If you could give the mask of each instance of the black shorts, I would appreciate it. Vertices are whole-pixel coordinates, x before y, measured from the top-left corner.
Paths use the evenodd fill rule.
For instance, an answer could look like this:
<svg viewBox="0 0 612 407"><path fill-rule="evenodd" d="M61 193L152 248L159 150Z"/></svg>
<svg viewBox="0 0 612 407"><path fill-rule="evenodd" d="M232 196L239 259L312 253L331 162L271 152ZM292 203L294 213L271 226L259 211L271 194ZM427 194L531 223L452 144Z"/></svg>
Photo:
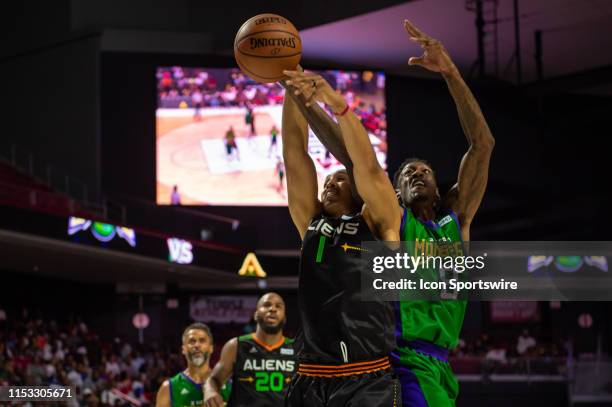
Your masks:
<svg viewBox="0 0 612 407"><path fill-rule="evenodd" d="M370 373L357 374L348 376L328 377L313 376L297 373L290 384L285 401L285 407L401 407L401 386L392 369L388 368Z"/></svg>

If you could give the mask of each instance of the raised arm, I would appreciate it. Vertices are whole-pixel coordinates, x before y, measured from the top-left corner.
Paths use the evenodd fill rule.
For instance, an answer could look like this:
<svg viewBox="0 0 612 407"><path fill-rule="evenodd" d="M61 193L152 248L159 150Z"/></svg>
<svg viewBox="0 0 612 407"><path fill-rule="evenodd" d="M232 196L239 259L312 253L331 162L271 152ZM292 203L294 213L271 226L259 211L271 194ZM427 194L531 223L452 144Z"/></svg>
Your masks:
<svg viewBox="0 0 612 407"><path fill-rule="evenodd" d="M233 338L226 343L222 349L219 361L218 361L206 382L205 381L204 396L204 407L224 407L224 402L220 393L222 386L229 378L232 375L237 354L237 347L238 343L237 338Z"/></svg>
<svg viewBox="0 0 612 407"><path fill-rule="evenodd" d="M303 94L295 95L293 86L285 93L285 97L291 97L308 123L311 129L316 136L333 156L344 165L350 178L354 185L353 165L343 140L340 127L318 104L314 104L309 107L304 106L307 101ZM362 204L363 202L356 187L352 191L354 200ZM281 80L281 85L287 89L286 80ZM304 71L298 64L297 71Z"/></svg>
<svg viewBox="0 0 612 407"><path fill-rule="evenodd" d="M444 204L457 213L462 226L462 236L464 240L469 240L469 228L473 218L483 198L487 183L490 159L495 142L478 103L467 85L462 78L459 71L452 61L449 54L441 43L422 32L406 19L404 25L412 41L419 43L424 50L424 54L419 57L413 57L409 59L409 65L418 65L432 71L441 73L447 84L456 105L460 122L469 144L468 150L461 161L457 183L453 186L444 199Z"/></svg>
<svg viewBox="0 0 612 407"><path fill-rule="evenodd" d="M296 104L302 114L313 132L331 153L339 161L344 165L347 171L351 171L353 165L348 153L342 137L340 128L319 105L313 105L308 108L305 105L305 98L294 94L294 88L287 85L285 79L279 82L285 89L290 88L285 94L286 97L291 97Z"/></svg>
<svg viewBox="0 0 612 407"><path fill-rule="evenodd" d="M287 177L288 200L290 215L302 239L313 217L321 211L321 205L318 199L317 176L313 161L308 154L308 125L294 100L290 97L285 96L283 105L282 126L283 156Z"/></svg>
<svg viewBox="0 0 612 407"><path fill-rule="evenodd" d="M366 205L365 216L370 219L375 226L377 236L381 239L389 241L399 240L399 230L401 215L400 207L397 203L395 192L386 174L379 164L367 133L357 116L350 110L342 95L335 91L322 76L311 73L292 71L285 71L290 78L289 82L308 98L307 106L316 106L315 101L324 102L337 115L342 137L350 158L353 163L353 170L356 186ZM391 204L393 209L389 210Z"/></svg>

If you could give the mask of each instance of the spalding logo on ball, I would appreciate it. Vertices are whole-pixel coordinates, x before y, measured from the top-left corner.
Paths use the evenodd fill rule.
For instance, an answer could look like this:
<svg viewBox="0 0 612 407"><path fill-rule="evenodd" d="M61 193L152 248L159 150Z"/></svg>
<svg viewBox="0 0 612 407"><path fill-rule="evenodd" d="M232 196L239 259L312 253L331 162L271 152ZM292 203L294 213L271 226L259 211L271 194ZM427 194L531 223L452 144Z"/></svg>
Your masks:
<svg viewBox="0 0 612 407"><path fill-rule="evenodd" d="M278 81L284 78L283 70L294 70L299 63L301 56L301 41L297 30L293 24L283 17L275 14L260 14L249 19L241 26L237 33L234 44L234 53L236 61L242 72L257 82L270 83Z"/></svg>

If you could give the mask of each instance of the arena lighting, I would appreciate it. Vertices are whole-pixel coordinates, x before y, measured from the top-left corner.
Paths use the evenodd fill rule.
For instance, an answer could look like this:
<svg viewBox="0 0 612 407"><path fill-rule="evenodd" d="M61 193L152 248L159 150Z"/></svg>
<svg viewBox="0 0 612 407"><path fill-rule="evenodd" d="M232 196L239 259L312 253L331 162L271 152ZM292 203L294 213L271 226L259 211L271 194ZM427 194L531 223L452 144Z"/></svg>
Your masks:
<svg viewBox="0 0 612 407"><path fill-rule="evenodd" d="M114 238L116 234L116 230L114 226L109 224L98 222L93 222L92 227L92 232L95 237L100 241L104 242L108 242Z"/></svg>
<svg viewBox="0 0 612 407"><path fill-rule="evenodd" d="M527 269L530 273L542 268L544 268L554 264L555 268L561 272L570 273L576 272L582 268L584 264L597 268L605 272L608 272L608 264L606 256L530 256L528 259Z"/></svg>
<svg viewBox="0 0 612 407"><path fill-rule="evenodd" d="M582 313L578 318L578 324L580 328L591 328L593 324L593 318L591 314L589 313Z"/></svg>
<svg viewBox="0 0 612 407"><path fill-rule="evenodd" d="M175 238L167 238L168 252L169 250L168 260L173 263L184 264L191 264L194 258L192 250L193 248L191 243L187 241L181 239Z"/></svg>
<svg viewBox="0 0 612 407"><path fill-rule="evenodd" d="M200 240L204 241L208 241L213 239L213 234L212 230L208 229L201 229L200 234Z"/></svg>
<svg viewBox="0 0 612 407"><path fill-rule="evenodd" d="M140 312L134 315L132 319L132 322L135 328L140 329L144 329L148 327L150 323L150 319L148 315L145 313Z"/></svg>
<svg viewBox="0 0 612 407"><path fill-rule="evenodd" d="M109 242L116 236L124 240L132 247L136 247L136 235L134 230L130 228L108 224L72 216L68 218L68 227L67 232L70 237L82 231L86 231L91 228L92 235L99 241L104 242Z"/></svg>
<svg viewBox="0 0 612 407"><path fill-rule="evenodd" d="M68 235L73 235L80 231L85 230L86 230L90 227L92 222L89 220L81 218L75 217L69 217L68 220Z"/></svg>
<svg viewBox="0 0 612 407"><path fill-rule="evenodd" d="M260 264L254 252L249 252L246 256L240 269L237 273L241 276L254 277L264 278L268 275L263 269Z"/></svg>
<svg viewBox="0 0 612 407"><path fill-rule="evenodd" d="M136 237L134 229L129 228L121 226L117 226L116 228L116 232L118 236L130 244L130 246L135 247L136 245Z"/></svg>

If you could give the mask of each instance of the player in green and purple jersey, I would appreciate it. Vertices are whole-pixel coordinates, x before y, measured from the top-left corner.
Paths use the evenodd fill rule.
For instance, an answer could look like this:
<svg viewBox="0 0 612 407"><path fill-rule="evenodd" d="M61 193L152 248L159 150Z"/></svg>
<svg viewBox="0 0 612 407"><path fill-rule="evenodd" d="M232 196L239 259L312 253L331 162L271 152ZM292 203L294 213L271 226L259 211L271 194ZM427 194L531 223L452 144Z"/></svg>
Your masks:
<svg viewBox="0 0 612 407"><path fill-rule="evenodd" d="M400 232L401 240L409 243L408 251L414 255L420 255L428 244L443 244L461 248L461 242L469 241L470 225L483 197L486 188L490 158L494 144L494 140L478 104L447 52L440 42L428 36L406 20L404 26L412 41L417 42L424 50L423 56L410 58L409 64L421 66L431 71L440 73L445 80L456 105L461 124L469 143L469 147L461 162L457 182L443 198L439 194L434 171L426 160L418 159L407 159L399 168L394 179L394 184L400 195L400 201L405 208ZM467 303L463 301L449 299L438 301L401 301L396 304L396 334L397 348L392 358L396 372L402 384L403 407L439 407L454 406L458 391L458 385L447 359L449 350L457 346Z"/></svg>
<svg viewBox="0 0 612 407"><path fill-rule="evenodd" d="M210 330L207 325L200 323L193 323L184 330L182 337L182 352L186 359L187 363L187 368L182 372L163 382L158 392L156 400L156 406L161 407L187 407L202 406L204 401L203 388L203 384L210 374L209 360L213 350L213 338Z"/></svg>

